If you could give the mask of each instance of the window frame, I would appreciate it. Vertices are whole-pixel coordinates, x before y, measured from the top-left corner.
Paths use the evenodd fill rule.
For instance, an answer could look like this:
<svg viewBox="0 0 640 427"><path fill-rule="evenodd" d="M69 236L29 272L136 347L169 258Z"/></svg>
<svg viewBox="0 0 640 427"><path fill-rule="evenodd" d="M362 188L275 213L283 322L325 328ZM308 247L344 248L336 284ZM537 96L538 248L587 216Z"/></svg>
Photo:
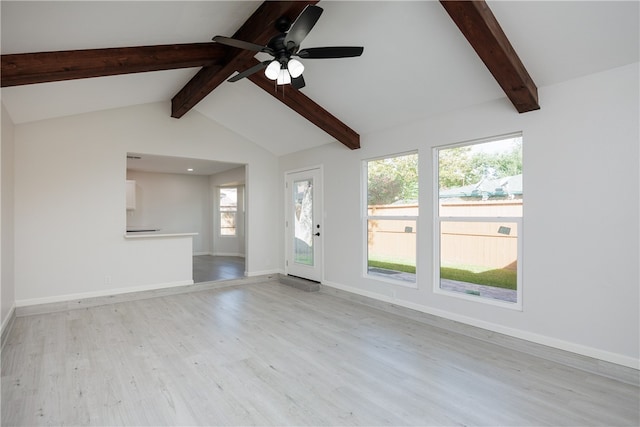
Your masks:
<svg viewBox="0 0 640 427"><path fill-rule="evenodd" d="M524 210L524 202L522 208L522 216L485 216L481 217L465 216L440 216L440 185L439 154L441 150L470 146L514 138L524 139L522 131L508 134L451 144L436 146L432 148L433 173L434 179L432 187L433 199L434 232L433 237L433 294L443 295L474 302L523 312L523 248L524 234L523 230ZM441 261L441 226L442 222L511 222L517 224L517 240L516 295L517 299L515 303L495 299L479 297L474 295L442 289L440 281Z"/></svg>
<svg viewBox="0 0 640 427"><path fill-rule="evenodd" d="M217 220L218 218L217 232L218 236L222 238L239 238L238 227L239 199L240 195L240 191L239 186L219 186L217 194L217 213L218 211ZM235 210L223 210L221 202L221 195L224 189L236 189L236 201ZM233 227L234 233L232 234L222 234L223 227L223 223L222 218L223 213L233 213L235 218L234 222L236 227ZM224 227L224 229L231 229L231 227Z"/></svg>
<svg viewBox="0 0 640 427"><path fill-rule="evenodd" d="M418 150L413 150L409 151L396 153L375 157L363 159L361 163L361 180L362 184L361 189L361 215L363 235L362 240L363 247L362 266L362 277L414 289L418 289L418 282L420 267L418 252L419 242L420 237L418 232L419 216L419 207L418 210L418 215L390 215L386 216L380 215L369 215L368 192L368 166L369 162L386 159L406 156L414 154L418 156L418 164L420 156ZM370 274L368 267L369 254L368 241L368 226L370 220L382 221L389 220L395 221L400 220L413 221L415 224L415 236L416 241L415 250L415 265L416 263L415 281L411 282L378 275ZM418 185L418 201L419 199L420 189ZM420 173L418 169L418 182Z"/></svg>

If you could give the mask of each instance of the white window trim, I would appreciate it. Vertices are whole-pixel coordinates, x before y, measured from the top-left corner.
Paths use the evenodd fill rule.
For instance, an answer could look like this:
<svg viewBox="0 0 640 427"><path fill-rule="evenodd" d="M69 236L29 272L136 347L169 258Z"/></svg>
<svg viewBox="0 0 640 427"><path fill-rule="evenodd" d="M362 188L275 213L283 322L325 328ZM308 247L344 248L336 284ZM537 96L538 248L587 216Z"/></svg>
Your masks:
<svg viewBox="0 0 640 427"><path fill-rule="evenodd" d="M515 137L524 137L520 132L500 136L434 147L432 156L434 176L433 189L434 228L433 241L433 257L434 262L433 275L433 290L435 294L444 295L460 299L509 309L517 311L523 311L523 234L523 228L524 206L522 217L500 217L496 216L482 217L440 217L439 202L439 150L475 145ZM480 297L442 289L440 287L440 223L449 221L472 222L494 222L505 221L517 223L518 229L517 254L517 287L516 291L517 299L515 303Z"/></svg>
<svg viewBox="0 0 640 427"><path fill-rule="evenodd" d="M418 230L419 216L368 216L368 162L390 158L399 157L415 154L419 156L419 150L410 151L369 158L361 161L361 206L362 238L361 236L362 248L362 277L368 279L414 289L418 289L420 266L418 252L420 236ZM376 275L369 274L368 269L368 221L371 220L411 220L415 221L416 227L416 265L415 282L411 282L403 281Z"/></svg>

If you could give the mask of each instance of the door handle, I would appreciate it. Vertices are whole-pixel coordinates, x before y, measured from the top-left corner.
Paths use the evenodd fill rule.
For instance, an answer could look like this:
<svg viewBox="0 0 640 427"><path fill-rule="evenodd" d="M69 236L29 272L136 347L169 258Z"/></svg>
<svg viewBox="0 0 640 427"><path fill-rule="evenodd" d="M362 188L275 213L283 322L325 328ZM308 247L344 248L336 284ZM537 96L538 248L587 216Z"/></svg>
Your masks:
<svg viewBox="0 0 640 427"><path fill-rule="evenodd" d="M318 232L313 235L317 236L320 236L320 232Z"/></svg>

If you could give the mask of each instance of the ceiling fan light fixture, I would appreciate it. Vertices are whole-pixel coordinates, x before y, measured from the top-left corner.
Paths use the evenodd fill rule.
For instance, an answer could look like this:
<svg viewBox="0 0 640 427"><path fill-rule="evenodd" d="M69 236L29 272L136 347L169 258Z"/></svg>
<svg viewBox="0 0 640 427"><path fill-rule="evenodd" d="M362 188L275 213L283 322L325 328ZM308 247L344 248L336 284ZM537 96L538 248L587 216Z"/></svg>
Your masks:
<svg viewBox="0 0 640 427"><path fill-rule="evenodd" d="M265 71L265 75L268 79L273 80L274 80L278 79L281 69L280 63L276 60L274 60L266 67Z"/></svg>
<svg viewBox="0 0 640 427"><path fill-rule="evenodd" d="M288 70L289 73L292 78L298 78L303 73L304 69L304 65L299 61L295 59L290 59L288 62L287 66Z"/></svg>
<svg viewBox="0 0 640 427"><path fill-rule="evenodd" d="M290 84L291 82L291 76L288 70L284 69L280 69L277 79L277 85L283 85Z"/></svg>

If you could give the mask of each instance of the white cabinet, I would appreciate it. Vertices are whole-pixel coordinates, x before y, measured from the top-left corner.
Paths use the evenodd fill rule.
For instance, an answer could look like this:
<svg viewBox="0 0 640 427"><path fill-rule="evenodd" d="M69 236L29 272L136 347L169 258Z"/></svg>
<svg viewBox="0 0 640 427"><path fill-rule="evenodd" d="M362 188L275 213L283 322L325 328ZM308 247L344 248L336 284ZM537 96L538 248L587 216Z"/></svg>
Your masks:
<svg viewBox="0 0 640 427"><path fill-rule="evenodd" d="M136 180L126 180L126 210L135 210L136 206Z"/></svg>

